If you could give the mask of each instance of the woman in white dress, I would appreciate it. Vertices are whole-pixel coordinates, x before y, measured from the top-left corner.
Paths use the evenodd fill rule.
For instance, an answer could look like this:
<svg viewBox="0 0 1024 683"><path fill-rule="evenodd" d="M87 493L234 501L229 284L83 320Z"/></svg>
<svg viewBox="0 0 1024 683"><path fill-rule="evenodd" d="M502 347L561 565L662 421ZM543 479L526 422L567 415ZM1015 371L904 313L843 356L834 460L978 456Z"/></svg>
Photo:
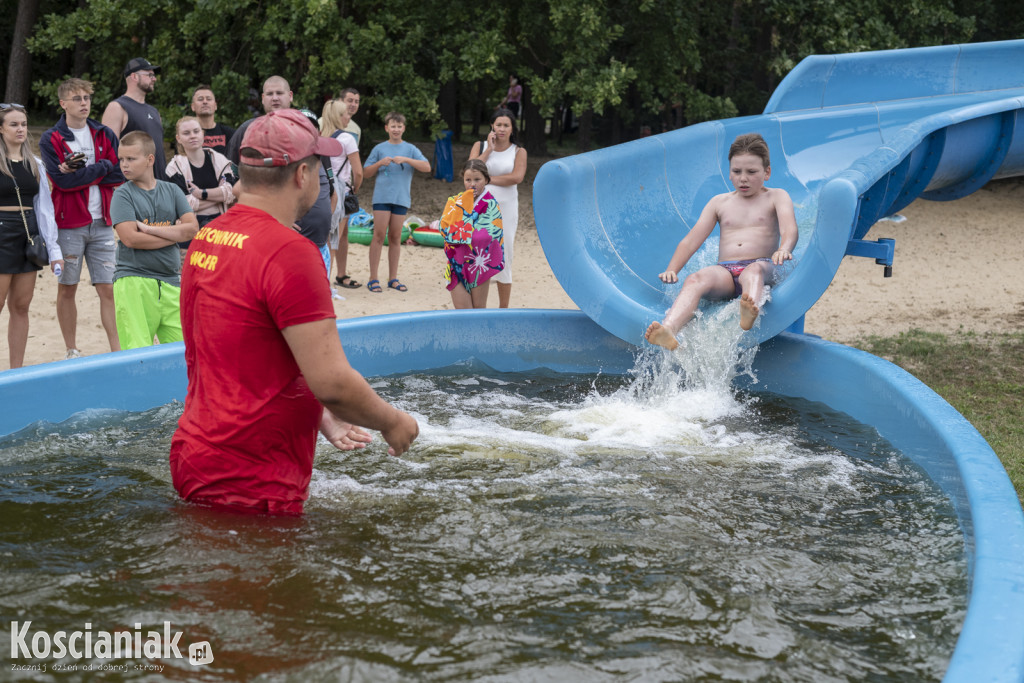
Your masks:
<svg viewBox="0 0 1024 683"><path fill-rule="evenodd" d="M515 118L509 109L497 109L491 118L491 131L485 141L474 143L469 159L481 159L486 165L492 181L486 187L497 201L501 212L504 234L505 268L493 278L497 285L500 308L509 308L512 284L511 267L514 254L514 242L517 230L519 209L518 186L524 179L527 166L527 152L517 144Z"/></svg>

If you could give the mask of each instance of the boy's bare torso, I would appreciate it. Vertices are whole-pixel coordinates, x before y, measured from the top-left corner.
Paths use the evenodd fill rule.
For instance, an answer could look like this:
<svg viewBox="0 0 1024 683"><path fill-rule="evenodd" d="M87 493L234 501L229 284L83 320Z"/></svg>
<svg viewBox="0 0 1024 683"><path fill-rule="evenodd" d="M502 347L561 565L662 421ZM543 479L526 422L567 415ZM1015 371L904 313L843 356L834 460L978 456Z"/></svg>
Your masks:
<svg viewBox="0 0 1024 683"><path fill-rule="evenodd" d="M771 257L780 244L780 232L775 200L778 190L771 188L763 188L754 196L746 197L735 191L718 195L712 200L720 228L719 261L731 261Z"/></svg>

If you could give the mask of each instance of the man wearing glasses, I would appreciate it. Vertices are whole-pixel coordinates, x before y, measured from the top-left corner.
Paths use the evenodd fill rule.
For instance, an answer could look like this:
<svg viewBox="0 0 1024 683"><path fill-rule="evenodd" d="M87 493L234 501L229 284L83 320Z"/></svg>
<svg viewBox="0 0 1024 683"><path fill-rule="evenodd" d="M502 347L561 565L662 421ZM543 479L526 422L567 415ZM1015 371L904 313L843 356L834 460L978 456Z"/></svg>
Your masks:
<svg viewBox="0 0 1024 683"><path fill-rule="evenodd" d="M160 69L144 58L138 57L131 60L125 65L124 74L126 82L126 90L125 94L110 102L107 106L102 117L102 123L110 128L120 139L127 133L137 130L147 133L156 143L156 154L154 170L156 178L160 180L167 180L165 175L166 161L163 141L164 137L161 117L156 108L146 103L146 96L153 91Z"/></svg>
<svg viewBox="0 0 1024 683"><path fill-rule="evenodd" d="M110 206L114 189L126 181L118 164L118 138L109 128L90 118L93 84L78 78L71 78L58 85L59 103L64 112L58 122L40 137L40 150L48 176L53 184L52 197L58 230L58 242L64 255L64 267L58 282L57 317L66 347L66 359L80 357L76 339L77 321L76 295L84 261L88 265L89 277L100 299L100 315L111 351L121 350L116 327L112 284L115 264L115 236L111 225Z"/></svg>

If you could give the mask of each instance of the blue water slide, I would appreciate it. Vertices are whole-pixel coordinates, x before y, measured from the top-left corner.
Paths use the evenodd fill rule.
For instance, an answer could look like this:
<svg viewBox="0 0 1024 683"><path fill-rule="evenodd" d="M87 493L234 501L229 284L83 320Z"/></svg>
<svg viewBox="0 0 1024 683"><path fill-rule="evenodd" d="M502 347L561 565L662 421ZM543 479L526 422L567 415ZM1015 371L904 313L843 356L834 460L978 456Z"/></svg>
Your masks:
<svg viewBox="0 0 1024 683"><path fill-rule="evenodd" d="M941 202L967 196L990 180L1024 173L1024 68L1024 40L825 56L808 56L782 81L762 114L707 123L544 164L534 183L534 211L541 244L556 276L572 300L598 324L625 341L640 344L647 324L662 318L681 285L663 285L657 277L712 195L733 190L728 179L728 147L738 134L752 132L763 134L772 152L770 186L785 188L794 200L800 233L794 266L775 289L753 334L758 343L787 330L802 331L803 316L826 290L846 253L871 257L891 267L895 247L890 240L866 240L867 233L880 218L893 214L920 197ZM708 242L692 259L679 278L717 260L717 227Z"/></svg>

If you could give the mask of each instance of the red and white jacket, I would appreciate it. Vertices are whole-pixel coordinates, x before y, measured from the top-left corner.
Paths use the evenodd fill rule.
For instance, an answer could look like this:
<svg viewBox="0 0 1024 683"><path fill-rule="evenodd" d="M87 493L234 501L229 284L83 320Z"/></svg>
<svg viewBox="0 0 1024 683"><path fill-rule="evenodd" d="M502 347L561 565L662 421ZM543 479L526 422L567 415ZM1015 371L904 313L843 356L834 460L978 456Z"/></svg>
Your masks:
<svg viewBox="0 0 1024 683"><path fill-rule="evenodd" d="M79 228L89 225L93 220L88 207L90 186L97 185L101 193L103 218L110 225L110 203L114 189L125 182L118 160L118 140L111 129L92 119L87 119L87 125L93 137L96 161L72 172L62 173L58 168L73 151L69 143L73 143L75 138L63 114L56 124L44 132L40 140L40 150L47 174L53 185L52 195L56 222L59 229Z"/></svg>

